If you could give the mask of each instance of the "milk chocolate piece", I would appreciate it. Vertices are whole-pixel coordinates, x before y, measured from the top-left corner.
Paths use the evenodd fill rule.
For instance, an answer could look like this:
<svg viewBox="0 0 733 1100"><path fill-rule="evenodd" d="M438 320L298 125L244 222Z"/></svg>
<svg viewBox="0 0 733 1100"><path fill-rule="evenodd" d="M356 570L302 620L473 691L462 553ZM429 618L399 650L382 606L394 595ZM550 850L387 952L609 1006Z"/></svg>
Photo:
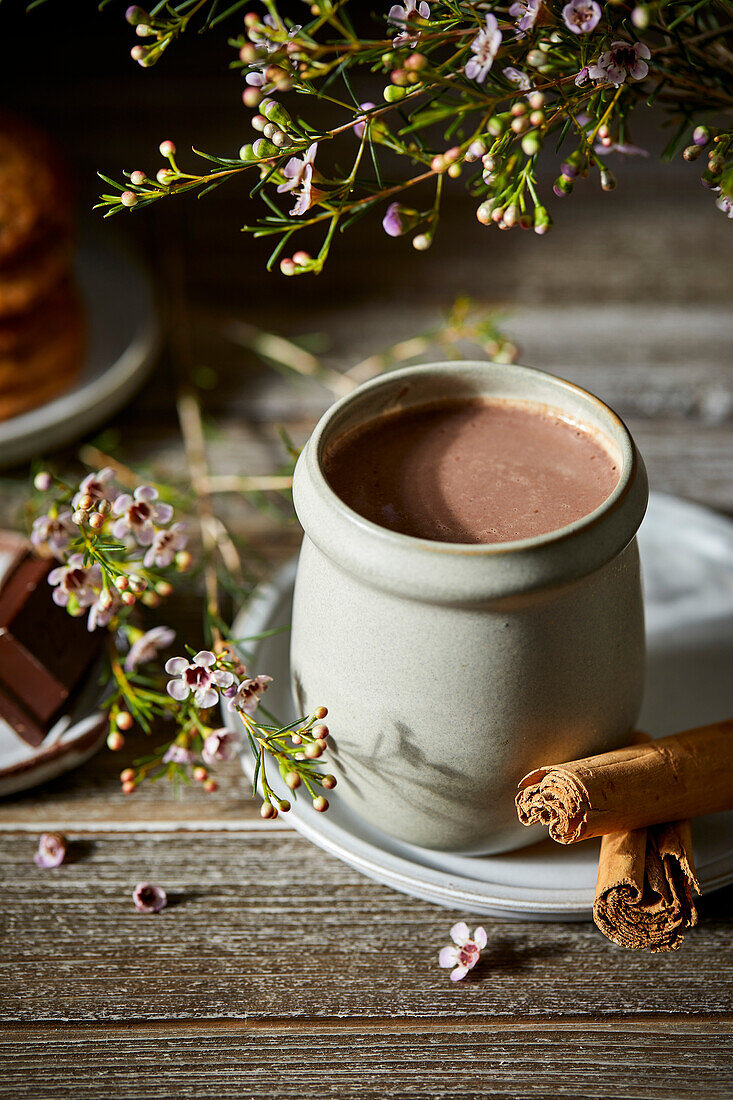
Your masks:
<svg viewBox="0 0 733 1100"><path fill-rule="evenodd" d="M54 603L47 576L54 564L34 557L28 551L19 559L15 554L14 567L4 576L0 590L0 713L30 744L38 744L80 680L98 650L100 642L97 634L87 631L85 619L73 619L65 610Z"/></svg>

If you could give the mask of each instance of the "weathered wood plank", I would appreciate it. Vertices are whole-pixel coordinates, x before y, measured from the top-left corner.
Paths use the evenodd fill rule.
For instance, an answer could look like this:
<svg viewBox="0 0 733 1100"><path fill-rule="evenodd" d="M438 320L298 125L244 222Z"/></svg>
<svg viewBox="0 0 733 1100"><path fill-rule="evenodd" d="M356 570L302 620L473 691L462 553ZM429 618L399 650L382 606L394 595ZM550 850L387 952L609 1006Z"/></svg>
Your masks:
<svg viewBox="0 0 733 1100"><path fill-rule="evenodd" d="M702 1025L693 1029L654 1025L645 1034L618 1022L611 1031L586 1022L579 1028L533 1025L532 1031L497 1028L487 1019L476 1032L453 1020L447 1030L403 1033L385 1021L382 1029L368 1034L344 1033L319 1020L295 1034L261 1023L252 1031L212 1031L204 1024L187 1036L156 1026L153 1036L125 1026L100 1034L98 1027L69 1036L63 1027L27 1033L0 1046L8 1060L8 1069L0 1080L0 1096L20 1100L85 1100L92 1097L134 1098L153 1092L158 1098L201 1097L295 1100L313 1096L342 1100L347 1096L400 1100L404 1097L444 1098L523 1097L533 1098L654 1098L658 1100L724 1100L732 1095L729 1076L731 1052L731 1034L705 1033Z"/></svg>
<svg viewBox="0 0 733 1100"><path fill-rule="evenodd" d="M204 1020L212 1018L350 1019L466 1019L477 1016L516 1019L633 1018L639 1011L671 1017L729 1018L733 1013L733 957L729 949L733 918L730 890L706 900L702 926L690 934L682 950L668 957L625 952L608 943L592 925L488 921L489 947L470 980L456 985L437 967L437 954L454 919L466 916L400 895L374 884L293 835L104 836L78 839L77 860L49 873L32 866L33 837L0 837L5 935L0 967L3 1019L25 1021ZM135 912L129 893L141 878L160 882L170 893L173 904L157 917Z"/></svg>

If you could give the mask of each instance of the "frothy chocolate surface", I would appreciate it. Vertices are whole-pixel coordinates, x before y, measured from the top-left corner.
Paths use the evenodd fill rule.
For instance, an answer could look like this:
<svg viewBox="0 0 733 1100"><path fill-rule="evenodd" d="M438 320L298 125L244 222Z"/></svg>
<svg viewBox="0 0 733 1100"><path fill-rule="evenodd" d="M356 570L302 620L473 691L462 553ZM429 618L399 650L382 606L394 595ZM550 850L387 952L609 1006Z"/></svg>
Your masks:
<svg viewBox="0 0 733 1100"><path fill-rule="evenodd" d="M392 531L432 540L461 543L497 543L533 537L558 529L590 513L610 495L619 480L618 462L590 431L559 418L549 409L500 401L467 400L387 414L336 440L324 455L324 474L335 493L358 514Z"/></svg>

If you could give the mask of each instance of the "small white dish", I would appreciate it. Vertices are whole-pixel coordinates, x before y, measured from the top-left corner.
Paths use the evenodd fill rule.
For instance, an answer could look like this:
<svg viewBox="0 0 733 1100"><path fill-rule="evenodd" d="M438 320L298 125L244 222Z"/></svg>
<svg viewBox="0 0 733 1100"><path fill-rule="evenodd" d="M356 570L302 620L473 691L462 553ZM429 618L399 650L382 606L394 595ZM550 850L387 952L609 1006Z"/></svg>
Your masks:
<svg viewBox="0 0 733 1100"><path fill-rule="evenodd" d="M73 387L48 403L0 423L0 468L43 455L81 436L103 422L129 400L153 363L159 347L160 336L150 284L141 266L113 239L94 233L80 248L76 269L88 321L88 344L85 364Z"/></svg>
<svg viewBox="0 0 733 1100"><path fill-rule="evenodd" d="M639 537L644 576L649 660L646 689L639 727L656 736L730 717L733 712L733 522L709 510L664 494L653 494ZM337 789L329 797L331 807L326 814L317 814L305 798L295 799L286 819L307 839L369 876L402 892L461 911L516 919L577 920L590 919L595 889L599 843L591 841L564 848L548 840L525 849L495 856L466 857L428 850L394 840L340 804ZM695 861L705 892L733 883L733 811L697 820L694 824ZM295 718L290 692L289 633L284 631L258 641L242 641L239 647L253 674L264 671L275 678L266 696L267 708L285 723ZM246 639L289 624L296 562L289 562L270 583L261 586L233 624L233 638ZM288 794L271 767L268 778L275 789ZM224 709L226 723L237 729L237 717ZM246 771L250 762L246 752L241 759Z"/></svg>

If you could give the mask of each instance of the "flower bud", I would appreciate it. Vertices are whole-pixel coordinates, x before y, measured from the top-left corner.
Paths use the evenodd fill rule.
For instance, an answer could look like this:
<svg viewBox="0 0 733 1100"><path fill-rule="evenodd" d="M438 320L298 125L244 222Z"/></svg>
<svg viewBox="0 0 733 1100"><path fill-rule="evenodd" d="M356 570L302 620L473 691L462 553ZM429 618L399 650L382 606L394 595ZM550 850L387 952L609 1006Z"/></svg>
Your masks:
<svg viewBox="0 0 733 1100"><path fill-rule="evenodd" d="M390 84L383 89L383 99L388 103L395 103L401 100L406 94L405 88Z"/></svg>
<svg viewBox="0 0 733 1100"><path fill-rule="evenodd" d="M535 68L539 68L546 65L550 59L547 53L539 49L532 49L527 53L526 60L528 65Z"/></svg>
<svg viewBox="0 0 733 1100"><path fill-rule="evenodd" d="M122 603L126 606L132 606L136 603L136 598L134 594L129 591L124 591L121 596Z"/></svg>
<svg viewBox="0 0 733 1100"><path fill-rule="evenodd" d="M277 155L278 151L276 146L266 138L260 138L253 144L253 150L257 159L269 158L273 156Z"/></svg>
<svg viewBox="0 0 733 1100"><path fill-rule="evenodd" d="M574 187L573 180L561 174L556 180L553 186L553 192L558 197L562 197L571 193Z"/></svg>
<svg viewBox="0 0 733 1100"><path fill-rule="evenodd" d="M650 14L647 6L642 4L635 7L632 11L631 16L631 20L634 26L640 30L644 30L649 26L650 18Z"/></svg>
<svg viewBox="0 0 733 1100"><path fill-rule="evenodd" d="M120 779L122 783L129 782L135 778L135 773L134 769L130 768L125 768L120 774Z"/></svg>
<svg viewBox="0 0 733 1100"><path fill-rule="evenodd" d="M139 24L144 24L148 22L150 18L149 14L140 6L136 5L128 7L125 14L125 18L129 25L135 26Z"/></svg>
<svg viewBox="0 0 733 1100"><path fill-rule="evenodd" d="M256 160L256 158L252 143L247 143L242 146L239 151L239 157L244 162L248 162Z"/></svg>
<svg viewBox="0 0 733 1100"><path fill-rule="evenodd" d="M277 817L277 810L270 802L264 802L260 808L260 816L264 819L273 819Z"/></svg>
<svg viewBox="0 0 733 1100"><path fill-rule="evenodd" d="M519 212L518 207L514 204L510 204L504 211L503 219L506 226L513 227L519 219Z"/></svg>
<svg viewBox="0 0 733 1100"><path fill-rule="evenodd" d="M491 224L491 217L494 201L492 198L481 203L477 209L476 214L477 220L483 225L487 225Z"/></svg>
<svg viewBox="0 0 733 1100"><path fill-rule="evenodd" d="M497 137L504 133L511 119L509 112L503 112L493 116L488 120L487 129L492 136Z"/></svg>
<svg viewBox="0 0 733 1100"><path fill-rule="evenodd" d="M336 777L331 774L327 774L323 776L321 781L324 788L330 790L336 787L337 783Z"/></svg>
<svg viewBox="0 0 733 1100"><path fill-rule="evenodd" d="M328 710L325 706L320 706L315 709L314 713L314 717L319 720L322 720L326 718L328 714Z"/></svg>
<svg viewBox="0 0 733 1100"><path fill-rule="evenodd" d="M533 156L539 153L542 146L542 142L539 134L535 131L531 131L524 135L521 142L522 149L526 156Z"/></svg>
<svg viewBox="0 0 733 1100"><path fill-rule="evenodd" d="M116 715L115 723L118 728L126 731L132 728L134 721L132 715L126 711L121 711Z"/></svg>
<svg viewBox="0 0 733 1100"><path fill-rule="evenodd" d="M286 257L280 260L280 270L283 275L292 276L296 274L296 265L292 258Z"/></svg>
<svg viewBox="0 0 733 1100"><path fill-rule="evenodd" d="M614 190L617 184L616 178L612 172L607 169L602 169L600 179L602 189L608 192Z"/></svg>
<svg viewBox="0 0 733 1100"><path fill-rule="evenodd" d="M322 724L313 725L312 732L313 738L325 740L328 738L330 732L327 726Z"/></svg>
<svg viewBox="0 0 733 1100"><path fill-rule="evenodd" d="M682 155L685 160L689 162L694 162L701 154L704 148L700 145L697 145L693 143L684 149Z"/></svg>
<svg viewBox="0 0 733 1100"><path fill-rule="evenodd" d="M710 130L705 126L697 126L693 132L693 140L694 144L703 147L710 141Z"/></svg>
<svg viewBox="0 0 733 1100"><path fill-rule="evenodd" d="M52 478L50 473L46 471L41 471L34 477L34 486L37 491L44 492L48 491L52 485Z"/></svg>
<svg viewBox="0 0 733 1100"><path fill-rule="evenodd" d="M193 770L192 774L193 778L196 782L204 782L208 777L208 773L207 769L201 766L196 766Z"/></svg>
<svg viewBox="0 0 733 1100"><path fill-rule="evenodd" d="M539 235L544 235L552 228L552 220L547 210L542 206L535 207L534 228L535 233Z"/></svg>
<svg viewBox="0 0 733 1100"><path fill-rule="evenodd" d="M304 751L306 759L318 759L322 754L323 750L317 741L307 745ZM325 748L325 741L324 743L323 742Z"/></svg>
<svg viewBox="0 0 733 1100"><path fill-rule="evenodd" d="M214 793L219 789L219 785L217 781L213 778L207 778L203 783L203 788L206 793Z"/></svg>
<svg viewBox="0 0 733 1100"><path fill-rule="evenodd" d="M176 155L176 146L171 140L163 140L159 146L159 153L165 158L169 158Z"/></svg>
<svg viewBox="0 0 733 1100"><path fill-rule="evenodd" d="M247 86L242 93L242 101L245 107L256 108L261 101L262 97L262 93L260 89L252 86Z"/></svg>
<svg viewBox="0 0 733 1100"><path fill-rule="evenodd" d="M427 65L428 61L427 57L421 53L417 52L409 56L404 63L404 68L410 71L419 71Z"/></svg>
<svg viewBox="0 0 733 1100"><path fill-rule="evenodd" d="M318 796L313 799L313 808L318 812L324 812L328 809L329 805L327 799L323 796Z"/></svg>
<svg viewBox="0 0 733 1100"><path fill-rule="evenodd" d="M300 786L302 781L300 776L296 771L292 771L285 774L285 782L289 789L294 790Z"/></svg>
<svg viewBox="0 0 733 1100"><path fill-rule="evenodd" d="M122 791L125 795L132 794L135 790L135 785L134 781L130 780L122 783Z"/></svg>
<svg viewBox="0 0 733 1100"><path fill-rule="evenodd" d="M418 251L426 251L431 247L433 240L433 235L430 231L429 233L422 233L415 236L412 241L413 248Z"/></svg>
<svg viewBox="0 0 733 1100"><path fill-rule="evenodd" d="M545 115L544 111L540 110L533 110L529 116L529 120L532 126L540 126L545 120Z"/></svg>
<svg viewBox="0 0 733 1100"><path fill-rule="evenodd" d="M77 509L72 515L72 520L76 525L81 526L85 523L87 517L87 513L80 509Z"/></svg>
<svg viewBox="0 0 733 1100"><path fill-rule="evenodd" d="M109 733L107 739L107 745L110 750L115 752L120 750L124 747L125 741L123 734L116 730Z"/></svg>
<svg viewBox="0 0 733 1100"><path fill-rule="evenodd" d="M517 116L512 119L511 126L512 131L517 134L523 134L529 127L529 119L525 116Z"/></svg>
<svg viewBox="0 0 733 1100"><path fill-rule="evenodd" d="M167 187L175 180L175 173L169 169L162 168L156 172L156 181L162 186Z"/></svg>
<svg viewBox="0 0 733 1100"><path fill-rule="evenodd" d="M193 563L193 557L189 550L181 550L175 554L175 561L178 572L186 573Z"/></svg>
<svg viewBox="0 0 733 1100"><path fill-rule="evenodd" d="M292 258L294 263L299 266L304 266L311 262L312 258L309 252L302 249L295 252Z"/></svg>
<svg viewBox="0 0 733 1100"><path fill-rule="evenodd" d="M544 107L546 101L544 93L539 91L532 91L528 96L528 102L531 108L535 110L538 110Z"/></svg>
<svg viewBox="0 0 733 1100"><path fill-rule="evenodd" d="M286 813L290 811L291 807L291 803L286 799L280 799L278 802L278 808L280 812Z"/></svg>

